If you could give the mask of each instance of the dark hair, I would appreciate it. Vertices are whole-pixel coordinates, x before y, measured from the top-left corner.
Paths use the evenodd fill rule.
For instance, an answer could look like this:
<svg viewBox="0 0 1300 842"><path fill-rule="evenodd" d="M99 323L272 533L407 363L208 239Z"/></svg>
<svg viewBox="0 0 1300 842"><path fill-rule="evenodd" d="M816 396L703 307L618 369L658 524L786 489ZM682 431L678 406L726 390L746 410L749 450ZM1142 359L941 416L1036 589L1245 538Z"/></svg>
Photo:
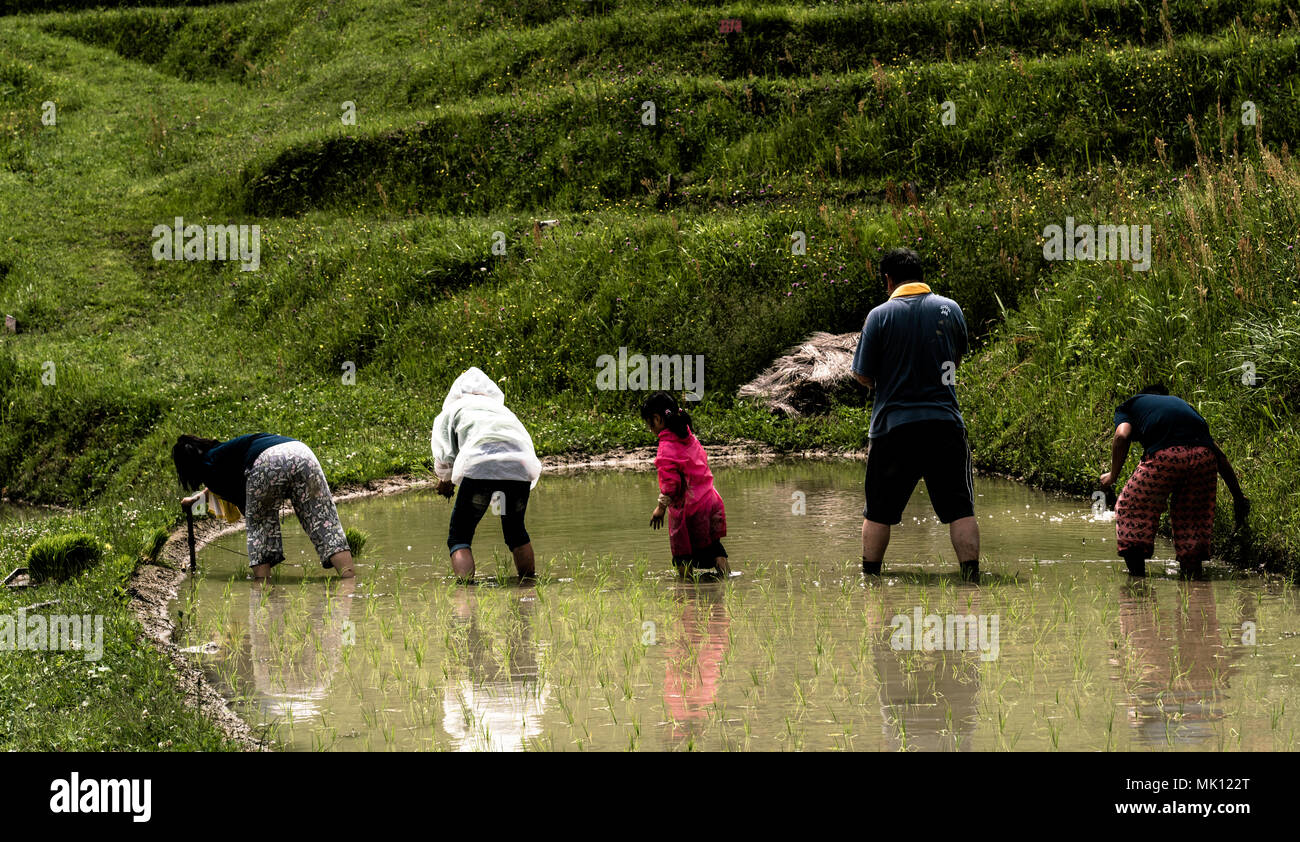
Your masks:
<svg viewBox="0 0 1300 842"><path fill-rule="evenodd" d="M665 426L680 438L686 438L688 433L693 426L692 420L688 412L680 407L675 399L667 393L661 391L653 394L643 403L641 410L641 416L643 420L648 421L656 415L662 416Z"/></svg>
<svg viewBox="0 0 1300 842"><path fill-rule="evenodd" d="M1166 386L1162 383L1158 382L1147 386L1138 393L1141 394L1169 395L1169 392Z"/></svg>
<svg viewBox="0 0 1300 842"><path fill-rule="evenodd" d="M899 247L892 249L883 255L879 264L880 283L885 284L885 274L891 276L896 285L912 281L923 281L923 273L920 257L913 249Z"/></svg>
<svg viewBox="0 0 1300 842"><path fill-rule="evenodd" d="M204 459L209 450L222 443L218 440L201 438L191 435L181 435L172 449L172 456L181 486L187 491L197 491L204 483Z"/></svg>

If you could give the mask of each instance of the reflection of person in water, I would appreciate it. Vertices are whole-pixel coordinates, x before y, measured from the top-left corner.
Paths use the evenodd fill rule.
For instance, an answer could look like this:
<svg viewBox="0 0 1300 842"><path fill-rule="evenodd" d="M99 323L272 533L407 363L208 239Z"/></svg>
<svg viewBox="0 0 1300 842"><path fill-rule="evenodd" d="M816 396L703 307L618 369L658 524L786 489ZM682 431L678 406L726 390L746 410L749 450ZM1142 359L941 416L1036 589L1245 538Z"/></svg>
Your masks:
<svg viewBox="0 0 1300 842"><path fill-rule="evenodd" d="M917 651L910 648L894 649L895 617L913 617L914 604L885 603L881 611L869 596L867 604L867 628L872 637L874 662L879 684L879 699L883 721L882 733L894 750L917 751L939 751L970 750L972 736L978 723L978 698L980 690L980 650L971 648L936 651ZM973 601L962 609L962 616L980 615L978 591L969 595ZM911 633L920 635L922 631L911 629Z"/></svg>
<svg viewBox="0 0 1300 842"><path fill-rule="evenodd" d="M1219 704L1218 691L1228 687L1227 678L1234 669L1238 650L1223 647L1212 582L1201 581L1179 582L1176 599L1166 605L1158 605L1156 591L1139 580L1120 588L1119 615L1122 634L1117 656L1110 662L1118 668L1127 693L1126 718L1138 742L1147 745L1168 745L1171 739L1183 744L1202 743L1217 733L1213 723L1226 715ZM1243 619L1251 619L1253 608L1243 610Z"/></svg>
<svg viewBox="0 0 1300 842"><path fill-rule="evenodd" d="M550 687L540 683L536 647L532 640L532 617L535 606L535 593L532 587L522 586L506 619L504 647L495 646L491 629L485 631L479 623L477 595L473 587L461 587L454 596L453 604L456 627L452 630L457 646L463 647L470 674L462 680L449 683L444 694L444 727L459 751L518 751L527 748L528 741L540 735Z"/></svg>
<svg viewBox="0 0 1300 842"><path fill-rule="evenodd" d="M684 606L672 642L667 648L663 698L670 721L669 738L673 743L699 735L708 718L708 709L716 700L721 679L721 669L730 644L730 619L723 598L723 585L718 582L703 582L674 589L674 600Z"/></svg>
<svg viewBox="0 0 1300 842"><path fill-rule="evenodd" d="M249 600L249 631L251 670L258 703L263 715L272 719L298 720L319 715L321 701L328 695L332 679L339 667L342 648L353 641L349 618L356 581L350 578L339 580L336 587L310 593L284 588L251 588ZM295 612L295 595L313 602L305 616Z"/></svg>

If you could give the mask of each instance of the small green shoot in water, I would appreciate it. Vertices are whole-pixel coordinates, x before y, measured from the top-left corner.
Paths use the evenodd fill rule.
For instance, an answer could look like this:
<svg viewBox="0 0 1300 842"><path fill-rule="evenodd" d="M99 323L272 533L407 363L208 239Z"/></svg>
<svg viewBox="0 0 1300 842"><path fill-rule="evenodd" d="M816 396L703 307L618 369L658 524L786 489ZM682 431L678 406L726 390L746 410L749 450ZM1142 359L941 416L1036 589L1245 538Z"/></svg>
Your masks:
<svg viewBox="0 0 1300 842"><path fill-rule="evenodd" d="M345 530L345 534L350 552L354 559L359 558L362 554L366 545L370 538L370 533L354 527L350 527Z"/></svg>

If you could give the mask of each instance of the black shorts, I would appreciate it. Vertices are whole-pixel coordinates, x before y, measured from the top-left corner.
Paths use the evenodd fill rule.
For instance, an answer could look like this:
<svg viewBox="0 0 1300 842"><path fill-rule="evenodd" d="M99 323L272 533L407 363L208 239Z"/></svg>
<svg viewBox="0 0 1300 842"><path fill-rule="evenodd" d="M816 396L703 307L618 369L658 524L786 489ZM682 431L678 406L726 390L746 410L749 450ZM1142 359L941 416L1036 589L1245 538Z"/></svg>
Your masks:
<svg viewBox="0 0 1300 842"><path fill-rule="evenodd" d="M924 478L934 511L944 524L973 515L973 472L970 451L964 427L956 422L944 420L926 420L906 423L871 441L868 450L865 485L866 503L863 513L865 519L881 524L894 525L901 522L903 511L920 479Z"/></svg>
<svg viewBox="0 0 1300 842"><path fill-rule="evenodd" d="M712 545L701 551L697 551L691 556L673 556L673 564L680 570L685 567L706 569L715 567L717 558L729 558L728 554L720 541L715 541Z"/></svg>
<svg viewBox="0 0 1300 842"><path fill-rule="evenodd" d="M478 524L490 507L492 498L497 491L504 493L504 508L501 518L503 535L508 548L512 550L531 542L524 523L531 485L530 481L496 480L481 480L465 477L458 490L449 525L448 547L451 552L470 547Z"/></svg>

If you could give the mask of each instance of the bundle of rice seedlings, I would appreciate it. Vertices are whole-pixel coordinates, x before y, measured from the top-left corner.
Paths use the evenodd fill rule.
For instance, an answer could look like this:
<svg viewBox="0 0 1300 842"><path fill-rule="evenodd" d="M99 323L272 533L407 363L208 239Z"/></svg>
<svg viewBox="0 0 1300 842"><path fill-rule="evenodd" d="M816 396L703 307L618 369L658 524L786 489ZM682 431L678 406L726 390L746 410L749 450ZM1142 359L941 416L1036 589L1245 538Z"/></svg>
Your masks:
<svg viewBox="0 0 1300 842"><path fill-rule="evenodd" d="M27 558L27 565L32 582L61 581L78 574L98 564L103 559L104 549L102 543L90 535L73 533L43 537L30 547Z"/></svg>
<svg viewBox="0 0 1300 842"><path fill-rule="evenodd" d="M355 558L359 557L369 539L369 533L362 530L350 527L345 530L345 535L347 539L352 556Z"/></svg>

